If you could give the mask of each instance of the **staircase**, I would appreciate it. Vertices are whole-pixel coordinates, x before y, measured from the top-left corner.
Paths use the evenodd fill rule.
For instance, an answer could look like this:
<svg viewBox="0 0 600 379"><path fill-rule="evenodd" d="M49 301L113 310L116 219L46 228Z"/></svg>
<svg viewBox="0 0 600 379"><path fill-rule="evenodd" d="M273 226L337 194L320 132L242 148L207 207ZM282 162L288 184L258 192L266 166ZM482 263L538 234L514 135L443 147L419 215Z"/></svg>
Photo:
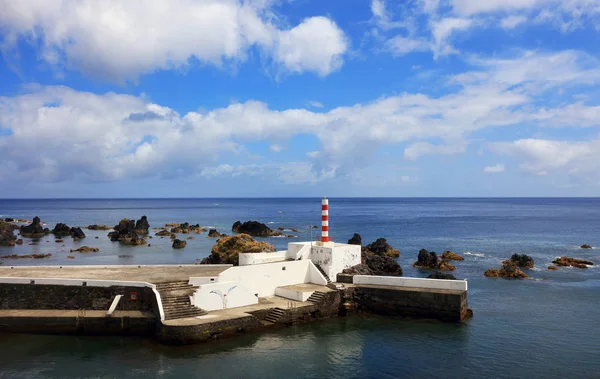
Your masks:
<svg viewBox="0 0 600 379"><path fill-rule="evenodd" d="M315 291L307 300L307 302L311 302L315 304L318 304L324 299L325 293L324 293L320 291Z"/></svg>
<svg viewBox="0 0 600 379"><path fill-rule="evenodd" d="M329 277L325 272L321 266L319 264L315 264L316 267L321 273L325 278L327 282L327 284L331 284L332 282Z"/></svg>
<svg viewBox="0 0 600 379"><path fill-rule="evenodd" d="M192 305L190 301L190 297L198 287L193 286L186 281L177 281L157 284L156 287L161 296L162 304L165 317L165 320L184 318L199 316L206 314L207 312Z"/></svg>
<svg viewBox="0 0 600 379"><path fill-rule="evenodd" d="M280 308L276 307L265 317L265 320L272 323L276 323L284 314L284 310Z"/></svg>

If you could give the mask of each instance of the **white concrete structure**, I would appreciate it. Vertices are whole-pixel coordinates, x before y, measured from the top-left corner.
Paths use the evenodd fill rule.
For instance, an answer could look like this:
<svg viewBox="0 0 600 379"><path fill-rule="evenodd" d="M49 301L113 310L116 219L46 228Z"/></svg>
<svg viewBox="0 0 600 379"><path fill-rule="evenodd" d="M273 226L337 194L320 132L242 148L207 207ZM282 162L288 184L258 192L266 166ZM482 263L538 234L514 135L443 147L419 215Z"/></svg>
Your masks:
<svg viewBox="0 0 600 379"><path fill-rule="evenodd" d="M280 287L299 284L310 283L326 286L328 284L326 279L310 260L300 260L298 261L289 261L232 267L224 271L216 278L190 278L189 283L199 287L191 298L191 303L195 306L207 310L225 309L250 305L258 303L258 298L276 295L296 300L296 293L277 290Z"/></svg>
<svg viewBox="0 0 600 379"><path fill-rule="evenodd" d="M397 287L423 288L428 289L442 289L467 291L468 286L466 280L452 280L436 279L418 278L402 277L380 276L360 275L355 275L353 278L353 284L392 286Z"/></svg>

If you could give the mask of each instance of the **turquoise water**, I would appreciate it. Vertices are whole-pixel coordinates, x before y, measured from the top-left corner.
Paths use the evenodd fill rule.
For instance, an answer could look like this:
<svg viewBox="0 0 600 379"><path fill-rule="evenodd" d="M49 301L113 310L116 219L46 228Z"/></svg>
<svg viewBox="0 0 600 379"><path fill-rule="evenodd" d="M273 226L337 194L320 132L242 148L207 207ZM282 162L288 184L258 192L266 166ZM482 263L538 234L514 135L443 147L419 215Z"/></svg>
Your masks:
<svg viewBox="0 0 600 379"><path fill-rule="evenodd" d="M465 255L465 261L457 263L456 277L469 279L469 304L476 314L469 322L459 325L362 315L287 328L194 346L178 347L162 346L150 340L112 337L89 337L0 335L0 378L121 377L259 377L263 378L330 377L358 378L481 377L599 378L600 371L600 265L584 270L570 268L552 272L545 269L556 256L565 255L589 259L600 264L600 249L585 250L576 247L584 243L600 246L600 199L330 199L330 233L338 241L345 241L355 232L361 233L366 243L382 236L402 252L399 261L408 277L428 275L410 267L421 247L440 252L449 249ZM309 224L319 224L320 206L318 199L211 199L207 200L0 200L1 217L32 217L37 214L52 227L56 221L78 226L94 223L115 224L120 218L147 215L152 225L184 221L216 226L226 233L234 221L253 219L279 226L300 228L296 241L310 238ZM122 247L109 241L105 232L88 233L84 244L101 248L99 253L77 255L75 260L65 259L73 243L67 238L65 246L43 239L38 246L25 245L12 248L0 248L0 253L52 252L53 256L49 261L3 260L4 265L29 264L75 264L190 263L207 255L214 241L198 235L183 251L172 250L168 241L153 238L151 247ZM528 272L533 279L519 281L484 278L483 272L514 253L525 253L534 257L537 268ZM268 240L283 249L288 239L275 238Z"/></svg>

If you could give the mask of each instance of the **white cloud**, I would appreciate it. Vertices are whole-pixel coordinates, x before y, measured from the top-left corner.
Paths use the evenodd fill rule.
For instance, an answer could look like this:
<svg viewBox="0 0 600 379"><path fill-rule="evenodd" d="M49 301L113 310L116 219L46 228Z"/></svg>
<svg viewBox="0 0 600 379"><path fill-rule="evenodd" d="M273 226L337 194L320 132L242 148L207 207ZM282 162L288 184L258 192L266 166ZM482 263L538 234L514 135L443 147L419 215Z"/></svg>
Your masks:
<svg viewBox="0 0 600 379"><path fill-rule="evenodd" d="M316 183L334 177L336 172L336 168L332 167L325 170L315 171L315 168L311 162L286 162L284 163L276 163L232 166L228 164L205 168L201 171L201 175L208 178L215 177L236 177L240 176L261 177L271 180L274 178L285 184L307 184Z"/></svg>
<svg viewBox="0 0 600 379"><path fill-rule="evenodd" d="M347 47L345 35L332 21L324 17L313 17L288 30L281 29L271 21L276 18L272 13L269 1L214 0L137 0L127 1L111 0L103 1L81 0L43 0L22 1L0 0L0 26L4 31L4 50L20 38L41 45L40 58L52 65L64 65L94 76L98 76L116 81L136 80L138 76L158 70L185 68L196 60L218 66L245 61L253 46L292 72L311 71L324 76L339 68L343 62L341 57Z"/></svg>
<svg viewBox="0 0 600 379"><path fill-rule="evenodd" d="M596 174L600 168L600 140L582 141L567 141L532 139L522 139L512 142L506 142L492 143L489 145L492 150L498 153L515 157L521 160L520 168L524 171L536 175L547 175L551 172L563 171L572 174L586 174L591 173Z"/></svg>
<svg viewBox="0 0 600 379"><path fill-rule="evenodd" d="M407 38L399 35L390 39L385 42L385 46L386 50L390 52L394 55L399 56L407 54L416 51L426 51L430 48L428 43L423 40Z"/></svg>
<svg viewBox="0 0 600 379"><path fill-rule="evenodd" d="M289 71L296 72L311 71L323 76L339 69L343 63L343 56L348 48L347 38L342 30L330 19L323 17L313 17L304 20L301 24L288 31L281 32L275 55L275 59L283 64Z"/></svg>
<svg viewBox="0 0 600 379"><path fill-rule="evenodd" d="M519 10L532 8L537 4L544 2L544 0L487 0L483 1L479 0L451 0L452 6L455 12L465 16L470 16L474 14L490 12L503 11Z"/></svg>
<svg viewBox="0 0 600 379"><path fill-rule="evenodd" d="M513 29L517 27L517 26L526 22L527 21L527 17L520 15L513 15L503 18L501 21L501 27L505 29Z"/></svg>
<svg viewBox="0 0 600 379"><path fill-rule="evenodd" d="M321 102L317 101L309 101L308 104L310 107L317 108L323 108L324 106Z"/></svg>
<svg viewBox="0 0 600 379"><path fill-rule="evenodd" d="M488 166L484 168L483 172L486 173L501 173L505 171L505 166L502 164L497 164L493 166Z"/></svg>
<svg viewBox="0 0 600 379"><path fill-rule="evenodd" d="M371 5L371 10L374 16L377 17L385 19L387 16L385 9L385 4L383 0L372 0Z"/></svg>
<svg viewBox="0 0 600 379"><path fill-rule="evenodd" d="M425 155L435 154L450 155L455 154L462 153L466 151L466 144L460 143L452 145L434 145L430 143L426 142L421 142L410 145L404 151L404 158L411 160L415 160Z"/></svg>
<svg viewBox="0 0 600 379"><path fill-rule="evenodd" d="M282 145L276 144L272 144L269 148L269 150L273 152L278 153L284 150L284 147Z"/></svg>
<svg viewBox="0 0 600 379"><path fill-rule="evenodd" d="M470 28L475 24L471 19L456 18L451 17L447 18L444 18L438 21L432 21L431 26L433 37L433 41L432 50L434 54L434 57L456 53L457 51L449 42L453 34L457 32L464 31Z"/></svg>

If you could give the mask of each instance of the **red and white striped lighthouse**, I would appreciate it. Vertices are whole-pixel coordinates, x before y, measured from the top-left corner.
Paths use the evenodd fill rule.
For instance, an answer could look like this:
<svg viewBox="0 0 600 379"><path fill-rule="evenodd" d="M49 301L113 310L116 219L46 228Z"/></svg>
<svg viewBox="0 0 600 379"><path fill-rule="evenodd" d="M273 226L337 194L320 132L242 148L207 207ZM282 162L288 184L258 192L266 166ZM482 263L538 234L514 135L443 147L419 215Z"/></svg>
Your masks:
<svg viewBox="0 0 600 379"><path fill-rule="evenodd" d="M321 243L325 243L329 242L329 222L328 224L329 218L329 211L328 200L325 196L322 200L322 222Z"/></svg>

